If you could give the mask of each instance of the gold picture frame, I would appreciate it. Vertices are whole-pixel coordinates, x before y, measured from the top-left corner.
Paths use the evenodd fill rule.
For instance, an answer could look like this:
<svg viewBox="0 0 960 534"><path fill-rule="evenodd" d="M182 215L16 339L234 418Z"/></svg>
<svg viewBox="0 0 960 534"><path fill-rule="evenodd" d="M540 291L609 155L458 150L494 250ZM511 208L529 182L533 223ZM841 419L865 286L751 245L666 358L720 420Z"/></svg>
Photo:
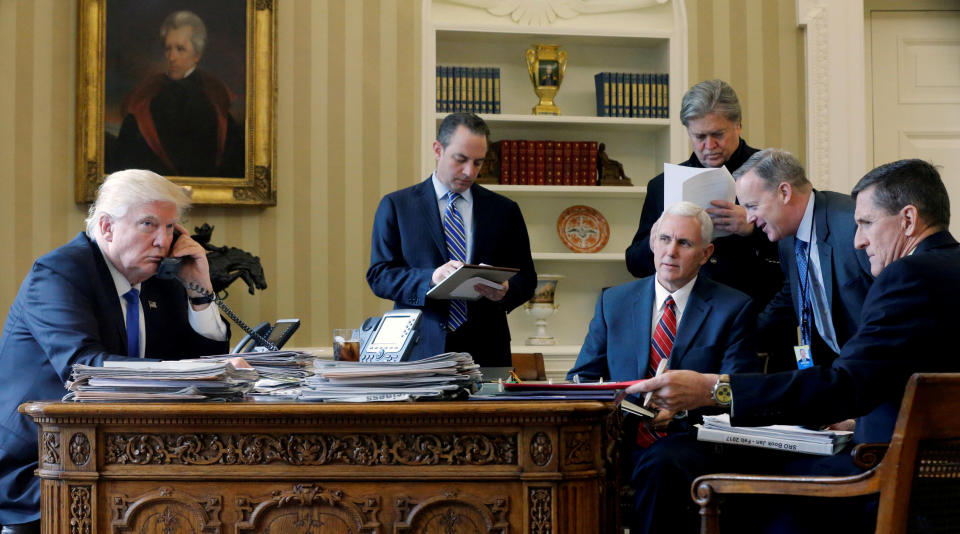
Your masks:
<svg viewBox="0 0 960 534"><path fill-rule="evenodd" d="M235 90L226 81L218 82L230 99L221 98L218 102L230 102L229 108L209 106L217 122L217 151L215 159L219 165L224 153L224 138L230 135L224 122L233 125L231 168L234 175L182 176L153 169L192 190L194 205L276 205L276 17L274 0L215 0L197 0L197 15L206 21L202 13L211 13L203 37L220 35L220 56L234 59L220 62L232 69ZM79 0L78 39L76 162L75 200L79 203L93 202L99 186L110 170L104 166L109 150L110 168L130 153L118 149L134 144L117 142L122 138L129 138L117 124L132 119L134 128L139 127L134 115L124 109L133 98L134 91L128 91L121 106L118 95L124 80L129 88L132 76L115 73L145 73L150 69L130 60L130 44L159 47L154 56L165 57L159 30L165 19L126 21L119 17L144 18L143 12L120 6L141 4L137 1L121 4L113 0ZM107 43L108 18L122 30L112 31L111 40L125 31L127 43L118 48L116 43ZM245 35L240 35L220 18L224 12L245 24ZM206 52L214 48L203 44L196 71L205 73ZM153 137L141 135L145 147L160 139L154 126ZM146 107L136 108L153 114L152 100L146 100ZM233 50L224 45L224 41L239 44ZM162 63L161 59L152 62L153 71ZM217 78L215 72L206 79ZM153 73L151 80L162 75ZM194 76L191 69L185 77Z"/></svg>

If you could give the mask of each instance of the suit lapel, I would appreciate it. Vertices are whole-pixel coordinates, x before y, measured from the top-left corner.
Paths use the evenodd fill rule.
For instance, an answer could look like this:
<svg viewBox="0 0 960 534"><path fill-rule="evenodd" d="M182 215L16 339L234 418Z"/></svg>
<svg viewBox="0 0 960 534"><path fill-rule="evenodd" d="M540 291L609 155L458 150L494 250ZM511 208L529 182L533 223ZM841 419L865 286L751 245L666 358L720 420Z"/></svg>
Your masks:
<svg viewBox="0 0 960 534"><path fill-rule="evenodd" d="M671 355L669 368L674 369L679 369L687 348L692 345L696 335L706 319L710 310L709 297L701 298L702 290L698 289L703 283L704 277L698 277L689 297L681 319L677 327L677 335Z"/></svg>
<svg viewBox="0 0 960 534"><path fill-rule="evenodd" d="M636 347L637 361L637 378L646 378L649 361L652 334L651 327L655 292L654 287L654 277L650 276L645 280L639 292L635 295L632 306L632 315L634 319L634 329L635 334L634 343Z"/></svg>
<svg viewBox="0 0 960 534"><path fill-rule="evenodd" d="M122 344L122 348L118 349L118 353L123 353L127 344L126 335L125 320L116 287L108 267L104 256L95 240L90 239L82 234L79 238L87 242L94 259L94 263L100 286L105 289L102 293L104 313L108 321L114 325L115 334Z"/></svg>
<svg viewBox="0 0 960 534"><path fill-rule="evenodd" d="M442 258L447 258L446 242L442 230L442 221L433 185L432 179L428 178L416 187L416 194L423 213L426 214L427 226L435 244Z"/></svg>
<svg viewBox="0 0 960 534"><path fill-rule="evenodd" d="M822 281L828 301L827 305L832 311L833 297L833 282L832 247L828 241L829 235L829 228L827 222L827 203L826 196L819 192L815 191L814 212L814 222L816 230L818 251Z"/></svg>
<svg viewBox="0 0 960 534"><path fill-rule="evenodd" d="M486 224L479 224L478 219L483 210L487 200L486 195L486 190L474 184L471 188L472 202L473 200L472 218L473 248L471 257L467 258L469 263L478 263L482 260L490 257L486 250L488 246L499 244L495 238L490 235L493 230L489 221L485 221Z"/></svg>

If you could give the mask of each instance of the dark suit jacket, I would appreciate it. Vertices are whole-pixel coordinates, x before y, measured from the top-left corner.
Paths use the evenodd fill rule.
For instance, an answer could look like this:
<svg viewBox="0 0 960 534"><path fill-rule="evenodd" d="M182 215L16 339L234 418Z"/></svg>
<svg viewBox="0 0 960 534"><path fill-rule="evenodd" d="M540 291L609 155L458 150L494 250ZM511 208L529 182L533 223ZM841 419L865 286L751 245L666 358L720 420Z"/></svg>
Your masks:
<svg viewBox="0 0 960 534"><path fill-rule="evenodd" d="M209 72L199 69L181 80L172 80L165 74L154 75L125 98L121 112L124 117L113 151L105 151L105 168L107 172L131 168L149 169L162 175L191 176L244 177L244 130L230 113L231 103L236 97L225 83Z"/></svg>
<svg viewBox="0 0 960 534"><path fill-rule="evenodd" d="M40 512L40 481L31 475L37 464L37 428L30 418L17 413L18 404L33 400L59 400L66 392L64 385L69 378L73 364L100 365L106 360L126 358L126 330L119 297L107 266L97 244L81 233L67 244L39 258L24 281L9 311L0 344L0 377L4 377L0 395L0 524L16 524L38 519ZM228 352L228 342L213 341L198 334L189 325L185 290L177 281L150 279L141 284L141 298L147 337L146 356L173 359Z"/></svg>
<svg viewBox="0 0 960 534"><path fill-rule="evenodd" d="M956 332L960 323L955 309L960 299L960 246L949 233L944 231L930 236L921 242L913 254L892 262L878 276L867 294L858 331L844 346L839 357L828 367L818 366L798 371L768 375L733 375L730 380L734 396L733 425L797 424L819 425L831 423L854 417L858 418L854 437L856 442L886 442L890 440L907 380L914 372L959 372L960 367L951 333Z"/></svg>
<svg viewBox="0 0 960 534"><path fill-rule="evenodd" d="M868 260L864 251L855 249L853 245L856 227L853 215L855 206L850 196L828 191L824 192L814 190L814 223L816 230L821 269L833 324L836 332L838 345L842 347L856 331L861 317L861 309L868 290L873 281ZM779 241L780 262L785 278L781 289L758 318L758 332L763 346L767 332L775 328L782 331L779 325L787 324L797 326L800 316L799 280L795 251L795 237L787 237ZM833 355L825 362L815 349L814 364L829 364Z"/></svg>
<svg viewBox="0 0 960 534"><path fill-rule="evenodd" d="M714 240L715 251L709 261L700 269L700 274L745 293L753 299L759 312L781 287L783 279L778 260L776 244L770 242L762 231L756 230L749 236L731 235ZM626 261L628 269L635 277L640 278L655 274L653 256L649 243L650 231L664 209L664 177L662 173L649 181L637 231L630 246L626 249ZM741 139L737 149L725 165L732 174L737 169L758 150L748 145ZM688 167L704 168L696 156L692 154L689 159L679 164Z"/></svg>
<svg viewBox="0 0 960 534"><path fill-rule="evenodd" d="M429 178L419 184L386 195L381 201L376 212L372 234L371 261L366 278L374 294L381 298L393 300L396 308L420 308L423 312L420 329L421 341L414 349L411 359L418 359L444 352L449 301L426 298L433 271L449 260L433 183ZM514 201L474 184L471 189L473 200L473 257L467 260L473 264L484 263L495 266L519 268L520 272L511 278L506 296L499 302L482 299L468 303L468 323L461 327L469 338L470 351L476 362L486 366L509 366L511 361L510 337L506 314L532 297L537 281L524 220L518 206Z"/></svg>
<svg viewBox="0 0 960 534"><path fill-rule="evenodd" d="M692 370L707 373L749 372L758 370L759 362L753 343L754 318L750 299L745 294L715 282L704 276L698 276L678 327L677 335L670 359L670 368ZM645 378L650 354L652 313L655 295L654 276L605 289L598 299L594 316L575 365L568 373L568 379L579 373L582 378L621 381Z"/></svg>

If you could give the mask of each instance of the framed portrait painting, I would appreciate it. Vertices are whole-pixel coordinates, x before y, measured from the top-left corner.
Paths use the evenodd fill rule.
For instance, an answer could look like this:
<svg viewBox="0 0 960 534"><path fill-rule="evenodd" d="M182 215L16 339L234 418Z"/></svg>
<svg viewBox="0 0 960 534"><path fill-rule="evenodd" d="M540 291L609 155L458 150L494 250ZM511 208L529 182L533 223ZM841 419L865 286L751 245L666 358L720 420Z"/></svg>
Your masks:
<svg viewBox="0 0 960 534"><path fill-rule="evenodd" d="M275 159L276 23L274 0L79 0L76 202L91 202L106 175L123 168L149 169L191 189L195 205L276 205Z"/></svg>

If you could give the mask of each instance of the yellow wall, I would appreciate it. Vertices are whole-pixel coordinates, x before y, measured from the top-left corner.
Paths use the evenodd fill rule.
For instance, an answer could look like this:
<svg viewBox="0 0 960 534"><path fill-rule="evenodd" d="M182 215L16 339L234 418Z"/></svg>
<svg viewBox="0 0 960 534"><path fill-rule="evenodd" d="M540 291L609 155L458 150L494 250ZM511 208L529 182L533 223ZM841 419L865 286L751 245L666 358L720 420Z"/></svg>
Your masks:
<svg viewBox="0 0 960 534"><path fill-rule="evenodd" d="M689 80L691 84L707 79L720 78L731 84L737 92L741 102L743 117L742 137L752 146L760 148L775 147L786 149L805 162L805 143L806 127L803 34L797 25L795 0L687 0L689 39Z"/></svg>
<svg viewBox="0 0 960 534"><path fill-rule="evenodd" d="M278 0L278 208L197 208L189 215L188 228L206 221L216 226L212 242L245 248L261 257L270 287L256 296L249 296L240 281L233 285L228 302L248 323L279 317L301 317L303 325L291 344L298 346L328 345L332 327L357 326L363 318L388 307L372 295L364 281L373 213L382 194L416 182L419 123L420 0ZM73 203L76 20L76 2L64 0L0 0L0 103L0 210L8 223L0 226L0 241L8 252L0 255L0 320L5 314L34 258L65 242L82 229L85 207ZM688 0L691 82L718 76L732 82L744 103L744 137L755 146L782 146L804 157L802 41L795 24L794 0L734 0L726 1Z"/></svg>

